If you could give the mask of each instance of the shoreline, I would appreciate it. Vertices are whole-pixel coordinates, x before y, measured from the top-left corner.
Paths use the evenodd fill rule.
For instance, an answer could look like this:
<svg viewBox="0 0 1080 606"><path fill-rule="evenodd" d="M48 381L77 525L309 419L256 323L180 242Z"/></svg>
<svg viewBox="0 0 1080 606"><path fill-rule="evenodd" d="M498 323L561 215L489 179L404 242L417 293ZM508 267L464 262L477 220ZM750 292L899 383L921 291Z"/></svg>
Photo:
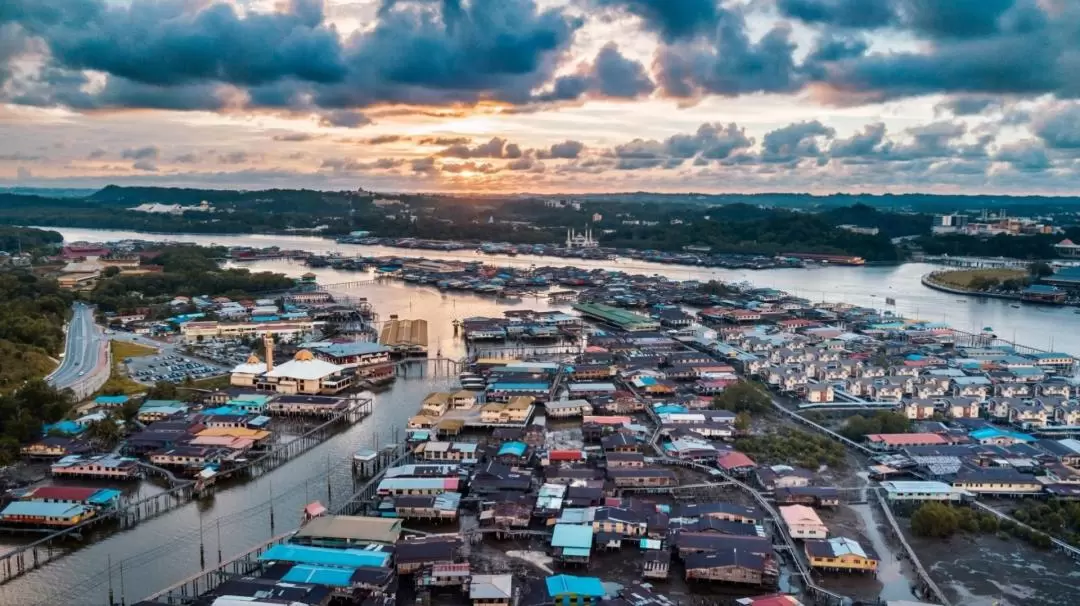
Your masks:
<svg viewBox="0 0 1080 606"><path fill-rule="evenodd" d="M345 245L376 246L401 250L444 252L472 252L491 257L523 255L568 260L602 261L607 260L630 260L692 268L762 271L773 269L813 269L821 267L879 267L898 266L915 261L911 259L892 261L867 261L860 263L831 262L827 260L803 259L768 253L736 252L697 253L690 251L666 251L650 249L595 247L597 248L565 249L556 242L540 244L553 250L597 251L595 254L554 254L532 250L523 252L520 248L535 246L531 244L515 244L499 242L479 242L455 240L439 240L372 236L367 238L378 242L350 241L348 235L324 235L308 232L275 231L230 233L216 232L155 232L121 229L117 230L93 227L24 225L19 227L58 231L65 229L132 232L162 238L154 241L168 242L170 236L214 238L219 237L262 237L273 236L302 238ZM397 244L404 240L445 244L450 246L410 246ZM508 250L484 251L482 246L507 244ZM732 262L701 262L711 258L729 258ZM753 264L752 259L768 260L766 264ZM786 263L776 259L792 259L795 261ZM815 255L820 253L800 253L790 254ZM308 254L321 254L305 249ZM651 255L639 254L651 250Z"/></svg>
<svg viewBox="0 0 1080 606"><path fill-rule="evenodd" d="M940 272L931 272L922 276L920 280L925 287L942 292L958 295L1019 301L1023 301L1022 295L1003 293L992 293L968 290L941 284L932 280L932 277ZM1069 306L1063 304L1062 307Z"/></svg>

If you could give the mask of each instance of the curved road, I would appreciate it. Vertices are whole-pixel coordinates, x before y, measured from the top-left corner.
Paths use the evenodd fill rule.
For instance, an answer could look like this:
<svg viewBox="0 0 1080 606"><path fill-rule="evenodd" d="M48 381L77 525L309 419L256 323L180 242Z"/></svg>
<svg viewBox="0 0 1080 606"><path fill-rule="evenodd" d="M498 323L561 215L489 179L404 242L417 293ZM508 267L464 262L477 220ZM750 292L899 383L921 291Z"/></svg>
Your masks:
<svg viewBox="0 0 1080 606"><path fill-rule="evenodd" d="M73 312L67 331L64 359L61 364L47 379L50 384L59 389L71 388L79 397L86 397L91 390L85 388L95 384L94 379L99 378L104 374L106 378L109 372L105 347L107 342L99 327L94 323L93 308L81 303L76 303L73 308Z"/></svg>

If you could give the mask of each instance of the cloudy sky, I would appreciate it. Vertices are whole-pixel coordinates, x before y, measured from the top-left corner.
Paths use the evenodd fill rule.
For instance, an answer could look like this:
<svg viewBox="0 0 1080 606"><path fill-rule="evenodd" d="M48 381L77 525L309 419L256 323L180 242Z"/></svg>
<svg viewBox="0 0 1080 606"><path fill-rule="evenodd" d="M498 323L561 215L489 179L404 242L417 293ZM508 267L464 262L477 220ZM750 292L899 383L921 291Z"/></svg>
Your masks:
<svg viewBox="0 0 1080 606"><path fill-rule="evenodd" d="M1080 0L1 0L0 5L0 186L97 186L109 183L241 187L363 188L392 191L732 191L1011 193L1080 193Z"/></svg>

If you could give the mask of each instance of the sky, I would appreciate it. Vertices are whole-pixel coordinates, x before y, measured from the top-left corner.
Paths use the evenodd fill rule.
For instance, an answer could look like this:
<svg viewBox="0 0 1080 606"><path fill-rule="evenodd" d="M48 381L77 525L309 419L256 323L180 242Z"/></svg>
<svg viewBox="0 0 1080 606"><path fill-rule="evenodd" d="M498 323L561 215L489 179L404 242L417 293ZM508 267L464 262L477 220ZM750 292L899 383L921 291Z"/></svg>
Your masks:
<svg viewBox="0 0 1080 606"><path fill-rule="evenodd" d="M109 183L254 189L274 187L398 191L574 193L640 191L724 193L737 192L1020 194L1074 195L1080 183L1080 0L3 0L0 4L0 186L99 187Z"/></svg>

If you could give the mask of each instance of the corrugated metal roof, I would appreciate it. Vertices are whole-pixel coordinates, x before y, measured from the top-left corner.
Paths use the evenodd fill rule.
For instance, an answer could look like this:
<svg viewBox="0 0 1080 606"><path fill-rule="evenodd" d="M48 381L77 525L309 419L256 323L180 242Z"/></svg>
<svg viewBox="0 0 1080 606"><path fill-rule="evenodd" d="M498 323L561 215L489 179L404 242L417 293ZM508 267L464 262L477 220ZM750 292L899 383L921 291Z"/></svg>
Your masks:
<svg viewBox="0 0 1080 606"><path fill-rule="evenodd" d="M347 587L351 585L350 581L354 571L348 568L332 568L302 564L294 565L280 580L288 582L307 583L339 587Z"/></svg>
<svg viewBox="0 0 1080 606"><path fill-rule="evenodd" d="M593 528L589 525L567 524L556 524L551 542L552 547L574 548L591 549L593 536Z"/></svg>
<svg viewBox="0 0 1080 606"><path fill-rule="evenodd" d="M353 569L364 566L374 566L379 567L386 566L391 555L385 552L356 549L337 549L283 544L274 546L259 556L259 561L285 561L320 566Z"/></svg>
<svg viewBox="0 0 1080 606"><path fill-rule="evenodd" d="M78 504L42 502L38 501L17 501L11 503L0 512L0 516L31 516L36 517L40 516L49 517L69 518L80 515L89 511L87 507Z"/></svg>
<svg viewBox="0 0 1080 606"><path fill-rule="evenodd" d="M570 595L601 597L606 594L602 583L597 577L580 577L569 575L557 575L546 578L546 584L548 592L551 597Z"/></svg>

